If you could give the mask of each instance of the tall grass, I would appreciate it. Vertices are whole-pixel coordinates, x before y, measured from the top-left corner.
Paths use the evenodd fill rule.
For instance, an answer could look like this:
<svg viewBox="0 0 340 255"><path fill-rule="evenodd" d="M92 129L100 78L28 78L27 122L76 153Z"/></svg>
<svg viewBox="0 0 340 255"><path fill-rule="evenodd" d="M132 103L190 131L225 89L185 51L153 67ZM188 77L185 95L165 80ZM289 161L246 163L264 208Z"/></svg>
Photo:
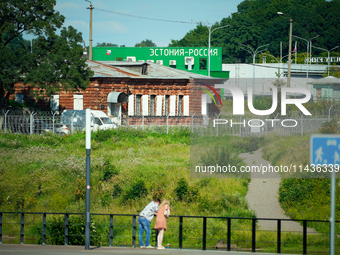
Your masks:
<svg viewBox="0 0 340 255"><path fill-rule="evenodd" d="M91 213L138 214L153 197L166 198L171 200L172 215L192 215L254 218L255 214L249 210L245 198L248 188L249 179L228 178L224 179L190 179L190 134L188 128L179 128L166 134L166 130L160 128L159 133L152 130L122 128L92 133L91 166ZM62 137L50 134L26 136L15 134L0 134L0 182L1 186L0 199L0 211L65 212L83 213L85 206L84 198L85 188L85 133L79 133ZM236 155L243 152L250 152L262 145L265 158L276 164L305 164L308 160L308 137L284 137L269 136L263 140L255 138L246 139L232 136L225 136L229 150ZM280 197L282 204L288 215L294 218L323 219L327 216L328 191L327 180L313 183L307 190L311 195L299 200L295 198L302 192L295 183L288 185L291 193L287 193L285 183L281 184ZM202 219L185 219L184 246L200 248L201 243ZM236 240L238 247L250 248L250 242L240 240L250 240L249 220L233 222L232 240ZM209 219L208 247L213 248L219 239L225 239L227 226L225 221ZM178 220L170 217L169 222L170 227L165 236L165 242L173 243L175 248L178 237ZM259 247L270 252L276 244L264 242L275 238L276 233L258 232ZM105 236L107 232L108 218L94 217L98 236ZM131 239L131 230L122 228L117 233L115 244L129 243ZM115 218L115 226L123 226L131 223L131 219ZM288 234L282 236L286 243L286 247L291 247L294 251L294 244L287 244L295 238ZM107 245L109 240L105 237L96 239L99 245ZM311 226L323 232L326 227L316 224ZM187 187L183 192L185 198L180 198L178 191ZM18 217L10 219L15 223L20 222ZM320 202L323 198L325 202L320 208ZM31 232L37 231L37 227L32 227ZM3 224L3 232L9 227ZM39 219L32 218L33 222L39 222ZM318 192L323 188L325 192Z"/></svg>
<svg viewBox="0 0 340 255"><path fill-rule="evenodd" d="M282 207L287 215L292 218L299 219L324 220L329 220L330 214L330 178L315 179L317 178L285 178L281 180L279 192L279 199ZM274 134L273 135L267 136L264 141L263 156L266 159L270 161L275 165L288 165L292 164L297 166L301 165L304 167L309 165L310 141L310 137L308 136L281 137ZM315 222L309 226L320 232L328 232L330 227L326 224ZM340 190L338 188L336 194L337 199L336 220L340 220L340 200L338 199L340 195ZM340 231L339 225L337 224L336 230ZM304 176L308 177L308 173Z"/></svg>
<svg viewBox="0 0 340 255"><path fill-rule="evenodd" d="M162 134L147 130L121 128L117 130L108 130L92 134L91 167L91 211L97 213L138 213L152 199L157 195L171 200L174 213L185 215L224 215L239 207L247 211L247 207L244 197L247 191L247 184L243 180L231 179L220 180L216 179L208 180L190 179L189 169L190 159L190 134L188 128L180 128L173 130L168 134ZM0 179L1 183L0 204L1 211L72 212L83 212L84 202L83 198L85 177L85 133L78 133L73 135L61 137L49 134L44 136L38 135L26 136L15 134L0 134ZM195 200L186 205L176 197L175 190L179 182L183 177L191 188L197 189L198 194ZM104 178L105 166L109 162L117 171L108 178ZM240 199L234 203L232 198L232 194L241 194ZM138 188L143 194L135 198L133 194L138 194Z"/></svg>

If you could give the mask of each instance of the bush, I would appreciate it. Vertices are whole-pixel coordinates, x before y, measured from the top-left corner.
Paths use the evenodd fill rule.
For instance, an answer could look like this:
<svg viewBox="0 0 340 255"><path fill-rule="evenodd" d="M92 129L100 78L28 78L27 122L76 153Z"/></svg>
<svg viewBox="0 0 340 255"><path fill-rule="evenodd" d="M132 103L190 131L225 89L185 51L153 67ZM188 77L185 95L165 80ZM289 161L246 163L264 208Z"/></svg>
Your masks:
<svg viewBox="0 0 340 255"><path fill-rule="evenodd" d="M85 216L73 216L73 215L69 217L69 235L68 239L69 241L68 245L85 245ZM46 243L57 245L64 245L65 233L65 220L62 216L57 218L53 217L51 223L47 224L47 230ZM97 246L100 245L100 241L98 237L95 236L97 231L96 226L91 220L90 227L91 245ZM41 237L42 231L41 227L38 227L38 232ZM42 243L42 239L40 239L38 243Z"/></svg>
<svg viewBox="0 0 340 255"><path fill-rule="evenodd" d="M122 192L122 189L119 184L115 184L114 187L114 189L111 194L112 194L112 197L115 198L120 196Z"/></svg>
<svg viewBox="0 0 340 255"><path fill-rule="evenodd" d="M105 160L105 161L102 168L103 176L103 181L106 181L110 179L114 176L119 174L119 170L117 170L115 166L111 164L111 162L109 160Z"/></svg>
<svg viewBox="0 0 340 255"><path fill-rule="evenodd" d="M181 201L183 201L187 195L189 188L189 186L185 178L181 178L177 183L177 185L174 191L176 195L177 198Z"/></svg>
<svg viewBox="0 0 340 255"><path fill-rule="evenodd" d="M339 127L336 119L331 119L333 120L327 121L323 123L322 124L321 128L319 128L320 133L325 134L335 134L339 133Z"/></svg>
<svg viewBox="0 0 340 255"><path fill-rule="evenodd" d="M310 179L304 178L306 179L298 178L294 179L292 178L282 179L281 184L279 190L279 201L285 206L287 206L295 204L300 202L309 197L312 193L317 182L323 182L324 180L322 179ZM326 181L330 182L326 178ZM329 191L329 187L327 187L328 189Z"/></svg>
<svg viewBox="0 0 340 255"><path fill-rule="evenodd" d="M188 202L193 202L199 199L200 197L199 189L197 185L191 186L189 186L189 185L185 178L181 178L177 183L177 185L174 191L176 196L178 200Z"/></svg>
<svg viewBox="0 0 340 255"><path fill-rule="evenodd" d="M104 206L108 206L110 203L111 197L112 197L110 192L108 192L104 193L102 196L101 194L100 201L101 205Z"/></svg>
<svg viewBox="0 0 340 255"><path fill-rule="evenodd" d="M123 197L124 200L133 200L138 199L138 198L147 196L147 189L143 180L139 179L125 192L125 193Z"/></svg>
<svg viewBox="0 0 340 255"><path fill-rule="evenodd" d="M98 142L104 142L108 140L114 136L115 134L116 136L117 131L114 129L108 129L106 130L98 130L98 131L94 133L94 140Z"/></svg>

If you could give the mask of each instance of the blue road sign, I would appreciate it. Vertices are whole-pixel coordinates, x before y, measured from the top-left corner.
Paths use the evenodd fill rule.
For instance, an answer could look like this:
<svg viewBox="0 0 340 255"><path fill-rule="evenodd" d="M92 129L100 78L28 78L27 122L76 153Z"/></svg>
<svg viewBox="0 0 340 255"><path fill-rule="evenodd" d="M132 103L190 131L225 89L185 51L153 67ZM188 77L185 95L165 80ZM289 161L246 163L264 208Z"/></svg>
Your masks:
<svg viewBox="0 0 340 255"><path fill-rule="evenodd" d="M340 165L340 135L311 135L310 140L310 164L315 164Z"/></svg>

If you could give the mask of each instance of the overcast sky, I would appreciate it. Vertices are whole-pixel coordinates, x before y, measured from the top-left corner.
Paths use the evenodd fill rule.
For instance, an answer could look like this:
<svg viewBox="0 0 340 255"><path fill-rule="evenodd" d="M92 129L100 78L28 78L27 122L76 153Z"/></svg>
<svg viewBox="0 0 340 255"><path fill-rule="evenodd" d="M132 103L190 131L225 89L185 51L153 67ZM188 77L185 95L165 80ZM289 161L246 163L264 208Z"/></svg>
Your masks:
<svg viewBox="0 0 340 255"><path fill-rule="evenodd" d="M150 39L160 47L166 47L171 41L171 39L179 40L188 32L196 27L196 23L185 23L158 21L159 20L165 20L191 22L193 21L211 24L215 23L237 11L237 5L244 0L214 0L210 1L204 0L174 0L170 1L156 0L127 0L123 1L111 0L92 0L93 9L93 46L103 42L116 44L131 47L145 39ZM82 33L86 46L89 44L89 24L90 10L86 9L91 4L83 0L57 0L56 10L66 17L64 26L72 26ZM138 16L144 18L140 18L118 14L116 12L131 15ZM30 37L25 36L26 39L30 39Z"/></svg>

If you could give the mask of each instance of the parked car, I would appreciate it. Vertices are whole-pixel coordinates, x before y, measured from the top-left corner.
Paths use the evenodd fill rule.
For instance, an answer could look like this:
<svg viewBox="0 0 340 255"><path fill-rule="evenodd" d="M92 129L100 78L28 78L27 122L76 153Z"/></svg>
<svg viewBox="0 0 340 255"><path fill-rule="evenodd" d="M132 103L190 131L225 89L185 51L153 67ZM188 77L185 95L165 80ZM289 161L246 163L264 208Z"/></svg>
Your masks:
<svg viewBox="0 0 340 255"><path fill-rule="evenodd" d="M68 135L70 133L70 129L65 125L60 123L56 123L54 126L54 132L59 135Z"/></svg>

